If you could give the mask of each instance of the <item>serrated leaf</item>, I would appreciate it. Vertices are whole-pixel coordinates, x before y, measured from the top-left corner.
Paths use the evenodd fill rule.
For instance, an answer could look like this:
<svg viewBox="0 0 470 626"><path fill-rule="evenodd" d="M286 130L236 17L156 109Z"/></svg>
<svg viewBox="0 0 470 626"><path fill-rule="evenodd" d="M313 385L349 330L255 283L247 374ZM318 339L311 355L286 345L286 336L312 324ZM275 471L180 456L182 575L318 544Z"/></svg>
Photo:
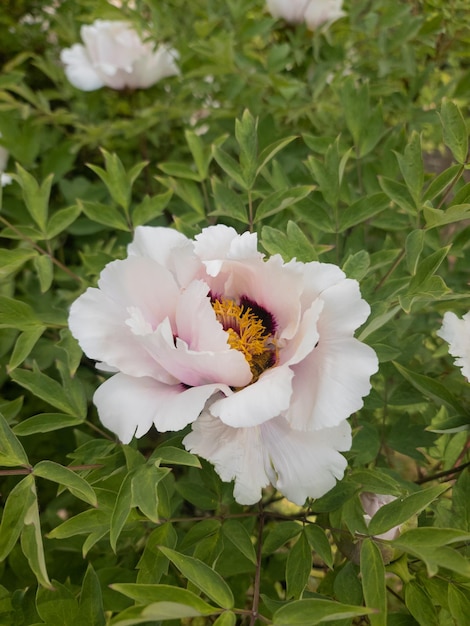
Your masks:
<svg viewBox="0 0 470 626"><path fill-rule="evenodd" d="M441 105L440 117L443 128L443 135L444 143L448 146L457 162L461 164L465 163L468 155L468 134L464 118L460 110L452 101L444 99Z"/></svg>
<svg viewBox="0 0 470 626"><path fill-rule="evenodd" d="M405 497L399 498L381 507L374 515L371 520L368 528L370 534L375 536L383 533L407 521L413 516L419 513L440 495L450 487L444 484L420 490Z"/></svg>
<svg viewBox="0 0 470 626"><path fill-rule="evenodd" d="M286 565L286 581L287 589L286 594L287 598L293 597L297 600L302 594L308 581L312 567L312 555L310 547L304 532L302 532L297 541L291 549L288 554Z"/></svg>
<svg viewBox="0 0 470 626"><path fill-rule="evenodd" d="M275 612L273 616L273 626L315 626L320 623L342 619L358 617L365 615L369 615L372 611L365 607L342 604L334 601L325 599L310 598L292 602L282 607Z"/></svg>
<svg viewBox="0 0 470 626"><path fill-rule="evenodd" d="M161 546L159 547L162 552L177 568L183 575L217 604L223 608L228 609L232 608L234 604L234 600L232 592L230 588L224 580L218 573L203 562L195 558L180 554L174 550Z"/></svg>
<svg viewBox="0 0 470 626"><path fill-rule="evenodd" d="M366 606L377 611L369 616L371 626L387 626L387 603L385 577L385 569L381 553L379 549L373 541L369 539L365 539L362 543L360 557L360 569L362 581L363 592Z"/></svg>
<svg viewBox="0 0 470 626"><path fill-rule="evenodd" d="M243 524L236 520L228 520L223 524L222 528L224 536L249 560L255 565L257 564L257 558L251 538L247 530Z"/></svg>
<svg viewBox="0 0 470 626"><path fill-rule="evenodd" d="M4 505L0 528L0 561L3 561L9 554L19 539L24 523L25 516L35 501L34 480L32 476L28 475L13 487L8 496Z"/></svg>
<svg viewBox="0 0 470 626"><path fill-rule="evenodd" d="M198 610L200 614L207 615L212 614L219 610L210 605L191 591L174 586L162 584L115 583L109 586L114 590L142 604L148 604L159 601L172 602L189 606Z"/></svg>
<svg viewBox="0 0 470 626"><path fill-rule="evenodd" d="M45 326L39 326L30 330L23 331L19 336L15 344L8 366L8 371L10 372L20 365L29 355L46 328Z"/></svg>
<svg viewBox="0 0 470 626"><path fill-rule="evenodd" d="M33 469L33 475L49 480L65 487L74 495L78 498L94 506L97 506L97 499L94 491L87 481L70 469L52 461L48 460L43 460L36 464Z"/></svg>
<svg viewBox="0 0 470 626"><path fill-rule="evenodd" d="M13 433L10 427L1 413L0 414L0 466L8 467L23 466L28 466L29 464L28 458L22 445Z"/></svg>

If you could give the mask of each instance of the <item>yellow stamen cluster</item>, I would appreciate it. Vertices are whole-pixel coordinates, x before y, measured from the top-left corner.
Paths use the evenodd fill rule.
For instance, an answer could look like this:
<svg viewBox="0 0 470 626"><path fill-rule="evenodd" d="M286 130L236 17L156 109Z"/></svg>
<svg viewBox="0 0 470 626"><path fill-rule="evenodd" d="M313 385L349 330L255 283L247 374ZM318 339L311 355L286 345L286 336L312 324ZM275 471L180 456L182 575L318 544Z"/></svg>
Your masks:
<svg viewBox="0 0 470 626"><path fill-rule="evenodd" d="M228 334L228 342L231 348L241 351L250 367L253 377L251 382L255 382L264 370L268 368L272 363L273 352L275 352L275 345L274 338L267 333L262 321L249 307L241 306L231 300L223 298L213 301L212 305L217 318Z"/></svg>

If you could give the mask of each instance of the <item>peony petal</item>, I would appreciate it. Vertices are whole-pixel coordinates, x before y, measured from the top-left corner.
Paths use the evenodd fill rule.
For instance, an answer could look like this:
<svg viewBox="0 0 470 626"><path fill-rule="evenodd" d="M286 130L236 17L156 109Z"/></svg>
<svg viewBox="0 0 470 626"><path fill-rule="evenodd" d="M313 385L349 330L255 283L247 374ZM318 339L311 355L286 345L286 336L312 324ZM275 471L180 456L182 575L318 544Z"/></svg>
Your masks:
<svg viewBox="0 0 470 626"><path fill-rule="evenodd" d="M246 232L240 235L236 232L234 228L220 224L204 228L200 234L195 237L194 249L196 254L205 264L207 273L211 276L217 276L222 266L222 260L237 260L260 259L264 256L257 249L257 234Z"/></svg>
<svg viewBox="0 0 470 626"><path fill-rule="evenodd" d="M285 20L290 23L300 23L303 21L305 12L310 0L267 0L267 6L268 10L273 17L286 19Z"/></svg>
<svg viewBox="0 0 470 626"><path fill-rule="evenodd" d="M78 43L69 48L62 50L60 56L61 61L65 65L64 70L68 80L75 87L84 91L92 91L103 87L104 83L99 75L94 68L90 60L84 47Z"/></svg>
<svg viewBox="0 0 470 626"><path fill-rule="evenodd" d="M353 338L346 338L333 341L324 341L321 332L318 346L300 364L292 366L295 374L293 382L293 393L287 417L292 427L301 430L313 430L337 425L363 406L362 398L370 392L370 377L378 370L378 359L373 349Z"/></svg>
<svg viewBox="0 0 470 626"><path fill-rule="evenodd" d="M305 21L309 30L314 30L324 23L327 22L333 22L346 14L341 10L342 4L342 0L311 0L305 12Z"/></svg>
<svg viewBox="0 0 470 626"><path fill-rule="evenodd" d="M337 480L342 478L347 464L346 460L338 451L349 450L352 442L350 425L345 421L333 428L327 428L308 433L292 429L284 418L280 417L260 425L262 442L265 447L269 463L266 468L272 484L291 501L302 506L308 497L319 498L333 488Z"/></svg>
<svg viewBox="0 0 470 626"><path fill-rule="evenodd" d="M449 343L449 353L456 358L454 363L461 368L462 373L470 383L470 310L460 319L452 312L445 312L442 327L437 331L437 335Z"/></svg>
<svg viewBox="0 0 470 626"><path fill-rule="evenodd" d="M224 398L216 400L210 407L210 412L226 424L236 428L256 426L279 415L289 407L292 391L292 382L293 372L288 366L279 366L265 371L256 382Z"/></svg>
<svg viewBox="0 0 470 626"><path fill-rule="evenodd" d="M152 335L147 335L144 339L144 345L150 355L171 375L186 385L191 386L219 383L223 385L236 387L248 384L252 377L250 369L242 353L232 349L227 345L224 351L201 350L197 351L190 350L187 343L178 337L174 337L168 318L160 325ZM228 387L228 393L232 393Z"/></svg>
<svg viewBox="0 0 470 626"><path fill-rule="evenodd" d="M261 490L270 483L266 473L259 428L232 428L205 412L192 424L192 431L184 438L183 443L187 450L198 455L212 463L222 480L228 482L235 479L234 496L239 503L248 505L256 503L261 498Z"/></svg>
<svg viewBox="0 0 470 626"><path fill-rule="evenodd" d="M143 436L150 428L153 423L160 432L180 430L195 420L203 409L206 402L211 396L219 391L228 391L219 385L209 385L188 389L181 385L166 385L149 378L135 378L118 373L103 383L96 391L93 400L97 407L100 419L104 426L116 434L123 443L128 443L134 436L139 437Z"/></svg>
<svg viewBox="0 0 470 626"><path fill-rule="evenodd" d="M160 45L155 52L149 47L148 51L134 62L132 72L129 77L127 85L131 88L147 88L164 78L180 74L176 61L179 55L176 50Z"/></svg>

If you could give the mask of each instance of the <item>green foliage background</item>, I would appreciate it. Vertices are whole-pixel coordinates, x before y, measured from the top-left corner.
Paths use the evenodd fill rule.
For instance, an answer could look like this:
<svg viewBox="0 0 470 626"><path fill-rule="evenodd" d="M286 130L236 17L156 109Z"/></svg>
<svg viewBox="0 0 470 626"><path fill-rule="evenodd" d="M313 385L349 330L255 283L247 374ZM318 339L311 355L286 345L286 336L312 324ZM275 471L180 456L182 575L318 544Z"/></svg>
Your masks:
<svg viewBox="0 0 470 626"><path fill-rule="evenodd" d="M262 0L206 1L136 0L118 8L102 0L8 0L1 5L0 143L9 150L14 182L4 188L0 220L0 473L3 510L0 529L0 626L112 626L174 624L309 626L314 624L392 626L466 626L470 609L470 479L468 467L469 386L436 334L447 309L461 315L469 309L470 225L470 179L468 175L468 118L470 99L470 17L467 0L353 0L345 3L346 17L313 33L269 17ZM90 398L102 377L82 354L67 328L68 305L89 285L93 285L105 263L122 256L137 224L173 226L190 237L215 221L258 232L263 251L302 261L319 260L336 263L359 282L373 313L357 335L376 349L381 365L363 409L350 418L355 434L347 475L330 493L300 509L268 489L259 507L243 507L233 502L232 485L223 484L209 465L181 449L181 436L154 433L124 447L102 430ZM79 26L98 18L131 20L136 28L179 49L181 74L145 90L80 92L67 82L59 60L60 50L79 41ZM359 494L365 491L398 496L365 527ZM402 523L402 535L391 544L372 537Z"/></svg>

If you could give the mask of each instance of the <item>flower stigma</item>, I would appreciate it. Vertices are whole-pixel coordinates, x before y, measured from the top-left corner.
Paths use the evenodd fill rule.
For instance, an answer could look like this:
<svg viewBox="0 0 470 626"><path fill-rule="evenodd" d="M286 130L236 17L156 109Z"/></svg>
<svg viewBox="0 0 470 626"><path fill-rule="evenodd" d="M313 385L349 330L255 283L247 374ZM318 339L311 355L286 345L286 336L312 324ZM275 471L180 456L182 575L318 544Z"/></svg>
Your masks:
<svg viewBox="0 0 470 626"><path fill-rule="evenodd" d="M222 298L211 301L217 319L228 334L228 343L231 348L241 351L249 365L253 377L250 384L256 382L262 373L277 362L277 348L275 339L269 332L261 319L249 306L242 304L236 304L233 300Z"/></svg>

